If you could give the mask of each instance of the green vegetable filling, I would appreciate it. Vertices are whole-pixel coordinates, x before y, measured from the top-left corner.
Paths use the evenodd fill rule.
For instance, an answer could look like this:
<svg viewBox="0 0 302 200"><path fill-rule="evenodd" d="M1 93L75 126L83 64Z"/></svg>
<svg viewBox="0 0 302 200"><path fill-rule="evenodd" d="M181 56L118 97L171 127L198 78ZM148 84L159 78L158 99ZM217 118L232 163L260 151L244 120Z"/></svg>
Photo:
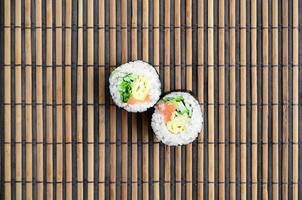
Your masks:
<svg viewBox="0 0 302 200"><path fill-rule="evenodd" d="M122 81L120 81L119 85L120 89L119 90L121 97L123 103L126 103L131 96L132 92L132 86L134 81L138 76L132 73L129 73L123 77Z"/></svg>
<svg viewBox="0 0 302 200"><path fill-rule="evenodd" d="M177 96L175 97L164 97L163 100L164 102L176 104L177 105L176 112L177 112L176 114L177 116L182 115L187 115L190 119L192 115L192 109L191 105L186 105L184 101L184 98L181 96Z"/></svg>

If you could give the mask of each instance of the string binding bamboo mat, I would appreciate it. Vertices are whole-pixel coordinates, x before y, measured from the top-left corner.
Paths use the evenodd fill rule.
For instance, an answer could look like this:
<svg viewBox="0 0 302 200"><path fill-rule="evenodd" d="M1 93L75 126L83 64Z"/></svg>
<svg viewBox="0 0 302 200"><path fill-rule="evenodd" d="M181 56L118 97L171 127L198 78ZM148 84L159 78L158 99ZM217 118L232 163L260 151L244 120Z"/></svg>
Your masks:
<svg viewBox="0 0 302 200"><path fill-rule="evenodd" d="M89 0L85 1L67 0L2 0L0 7L0 45L0 124L0 195L1 199L175 199L302 199L302 53L302 2L297 0L123 0ZM160 74L163 92L176 89L192 90L197 97L204 113L204 127L198 139L189 145L180 147L169 147L157 142L150 127L151 110L141 114L126 113L114 105L108 92L108 78L111 70L120 64L137 59L145 60L154 65Z"/></svg>

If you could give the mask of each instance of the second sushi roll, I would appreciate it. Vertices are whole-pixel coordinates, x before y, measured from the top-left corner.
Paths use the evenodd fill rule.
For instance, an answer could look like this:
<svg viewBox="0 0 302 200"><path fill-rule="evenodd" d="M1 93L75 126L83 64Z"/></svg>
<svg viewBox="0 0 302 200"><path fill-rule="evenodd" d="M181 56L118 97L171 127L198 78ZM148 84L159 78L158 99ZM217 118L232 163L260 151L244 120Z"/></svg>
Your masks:
<svg viewBox="0 0 302 200"><path fill-rule="evenodd" d="M203 122L203 118L200 106L198 102L190 93L186 92L171 92L163 97L155 106L155 110L152 116L151 126L155 134L159 140L166 144L171 146L188 144L195 140L202 128Z"/></svg>

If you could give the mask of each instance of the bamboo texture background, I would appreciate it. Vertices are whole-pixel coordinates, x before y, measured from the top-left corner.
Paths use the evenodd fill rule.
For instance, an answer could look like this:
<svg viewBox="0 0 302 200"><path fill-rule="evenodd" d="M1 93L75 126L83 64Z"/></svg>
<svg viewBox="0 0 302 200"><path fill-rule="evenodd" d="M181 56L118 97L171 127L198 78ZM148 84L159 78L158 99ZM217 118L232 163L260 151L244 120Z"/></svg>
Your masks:
<svg viewBox="0 0 302 200"><path fill-rule="evenodd" d="M0 172L0 199L179 199L302 199L302 39L301 35L302 21L302 2L297 0L79 0L2 0L0 7L0 46L0 104ZM151 110L141 114L127 113L113 105L108 89L108 78L112 69L126 61L141 59L154 64L160 75L163 92L176 89L192 90L197 96L204 113L204 127L198 139L189 145L180 147L169 147L160 143L154 138L150 124Z"/></svg>

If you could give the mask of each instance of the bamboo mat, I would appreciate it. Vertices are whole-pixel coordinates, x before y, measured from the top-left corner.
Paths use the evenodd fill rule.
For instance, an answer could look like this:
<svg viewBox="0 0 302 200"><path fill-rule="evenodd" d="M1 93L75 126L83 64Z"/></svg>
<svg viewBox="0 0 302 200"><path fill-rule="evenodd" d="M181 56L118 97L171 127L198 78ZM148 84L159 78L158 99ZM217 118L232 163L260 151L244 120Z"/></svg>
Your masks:
<svg viewBox="0 0 302 200"><path fill-rule="evenodd" d="M1 21L0 76L0 172L0 199L179 199L302 199L302 39L301 35L302 21L302 2L298 0L132 0L64 0L3 0L0 4ZM151 110L141 114L127 113L113 105L108 88L108 78L112 70L120 64L137 59L145 60L154 65L160 74L163 92L178 89L192 90L197 97L204 113L204 127L197 140L190 145L179 147L168 147L157 141L150 127Z"/></svg>

